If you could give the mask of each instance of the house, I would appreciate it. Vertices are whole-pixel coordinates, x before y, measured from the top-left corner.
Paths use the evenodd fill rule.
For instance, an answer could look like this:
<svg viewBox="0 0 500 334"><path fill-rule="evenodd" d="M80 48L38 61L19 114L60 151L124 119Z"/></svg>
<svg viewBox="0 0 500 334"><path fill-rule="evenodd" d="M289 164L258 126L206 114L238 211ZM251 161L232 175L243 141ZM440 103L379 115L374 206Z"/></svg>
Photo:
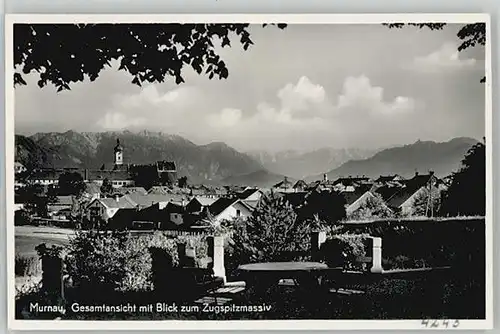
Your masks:
<svg viewBox="0 0 500 334"><path fill-rule="evenodd" d="M119 209L135 209L136 207L134 204L122 197L121 198L117 196L116 198L97 198L93 200L89 204L86 209L87 213L87 216L90 221L95 221L101 219L107 221L115 215Z"/></svg>
<svg viewBox="0 0 500 334"><path fill-rule="evenodd" d="M193 198L192 198L186 206L186 211L192 213L198 213L203 212L208 208L215 202L217 201L217 198L213 198L207 197L198 196Z"/></svg>
<svg viewBox="0 0 500 334"><path fill-rule="evenodd" d="M375 197L368 187L360 187L354 191L345 191L341 193L345 199L345 205L346 213L348 216L350 215L361 207L371 198Z"/></svg>
<svg viewBox="0 0 500 334"><path fill-rule="evenodd" d="M71 196L56 196L56 200L55 202L48 205L48 210L49 214L53 214L65 209L72 209L74 204L75 199Z"/></svg>
<svg viewBox="0 0 500 334"><path fill-rule="evenodd" d="M370 180L370 178L365 176L361 176L361 177L358 176L354 177L350 176L348 177L341 177L337 179L333 182L333 189L336 191L354 191L357 187L365 185L373 184Z"/></svg>
<svg viewBox="0 0 500 334"><path fill-rule="evenodd" d="M236 197L239 199L249 201L259 201L264 193L260 190L255 188L248 188L243 191L239 192L236 193Z"/></svg>
<svg viewBox="0 0 500 334"><path fill-rule="evenodd" d="M299 180L293 185L292 189L293 188L295 192L301 192L306 190L308 186L306 182L303 180Z"/></svg>
<svg viewBox="0 0 500 334"><path fill-rule="evenodd" d="M67 171L63 169L57 169L47 168L45 169L39 169L33 170L27 178L28 183L42 185L46 186L47 185L57 185L60 175Z"/></svg>
<svg viewBox="0 0 500 334"><path fill-rule="evenodd" d="M90 199L99 198L101 197L101 192L100 187L97 183L91 182L86 182L85 185L84 196Z"/></svg>
<svg viewBox="0 0 500 334"><path fill-rule="evenodd" d="M253 211L253 209L250 205L239 199L235 199L222 197L212 204L208 209L215 223L219 224L223 221L238 218L244 219L251 215Z"/></svg>
<svg viewBox="0 0 500 334"><path fill-rule="evenodd" d="M420 174L416 172L414 177L405 181L403 187L387 200L387 203L389 207L394 209L404 215L412 215L414 211L415 200L420 196L440 196L441 189L440 188L442 181L437 178L432 171L427 174Z"/></svg>
<svg viewBox="0 0 500 334"><path fill-rule="evenodd" d="M273 191L282 192L289 192L294 191L292 182L288 180L288 179L285 175L284 180L274 185L272 188Z"/></svg>
<svg viewBox="0 0 500 334"><path fill-rule="evenodd" d="M159 203L161 209L165 207L169 202L174 201L183 201L187 202L186 198L182 195L170 194L162 195L164 194L149 194L145 195L138 193L131 193L123 196L122 198L130 203L136 207L140 209L146 208L153 205Z"/></svg>
<svg viewBox="0 0 500 334"><path fill-rule="evenodd" d="M164 194L162 195L170 194L174 193L173 189L167 186L152 186L147 193L150 194Z"/></svg>
<svg viewBox="0 0 500 334"><path fill-rule="evenodd" d="M374 182L377 184L383 184L392 183L396 182L405 181L405 178L397 174L393 174L395 175L380 175Z"/></svg>
<svg viewBox="0 0 500 334"><path fill-rule="evenodd" d="M114 169L102 170L92 170L84 169L83 174L84 180L95 183L99 186L101 186L106 178L111 184L113 188L117 188L124 187L134 186L135 182L132 178L131 173L127 170Z"/></svg>
<svg viewBox="0 0 500 334"><path fill-rule="evenodd" d="M141 187L125 186L126 187L122 187L114 189L113 193L119 195L125 195L133 193L137 193L143 195L147 195L148 193L145 188Z"/></svg>

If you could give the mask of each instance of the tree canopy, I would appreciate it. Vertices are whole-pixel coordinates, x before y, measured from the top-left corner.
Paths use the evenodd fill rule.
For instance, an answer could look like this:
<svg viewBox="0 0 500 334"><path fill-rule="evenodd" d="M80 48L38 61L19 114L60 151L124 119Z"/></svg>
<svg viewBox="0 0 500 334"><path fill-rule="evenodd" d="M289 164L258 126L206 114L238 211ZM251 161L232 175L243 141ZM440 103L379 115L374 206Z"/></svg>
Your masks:
<svg viewBox="0 0 500 334"><path fill-rule="evenodd" d="M70 89L71 84L82 81L86 78L94 82L104 69L111 66L113 60L119 61L119 69L128 72L132 77L132 83L140 86L144 83L162 83L168 77L174 78L177 84L184 82L183 69L189 66L199 74L204 74L211 78L226 79L229 74L228 68L215 49L217 45L222 47L231 46L231 36L236 37L245 51L254 43L248 30L250 24L213 24L14 24L14 85L27 85L22 74L38 73L38 84L40 88L52 83L60 91ZM272 24L281 29L285 28L286 24Z"/></svg>
<svg viewBox="0 0 500 334"><path fill-rule="evenodd" d="M474 23L472 24L467 24L460 29L457 33L457 37L461 40L461 44L458 47L458 51L462 51L475 46L480 45L484 46L486 43L486 23ZM431 30L442 30L446 25L446 23L388 23L384 25L390 28L401 28L405 26L414 26L420 28L427 28ZM485 82L486 77L481 78L481 82Z"/></svg>
<svg viewBox="0 0 500 334"><path fill-rule="evenodd" d="M74 195L78 197L82 195L86 188L82 175L76 172L67 172L60 175L58 181L59 193L62 195Z"/></svg>
<svg viewBox="0 0 500 334"><path fill-rule="evenodd" d="M486 203L486 150L484 143L478 143L470 149L462 161L462 166L452 177L452 183L444 194L442 202L442 214L446 216L465 215L485 215Z"/></svg>

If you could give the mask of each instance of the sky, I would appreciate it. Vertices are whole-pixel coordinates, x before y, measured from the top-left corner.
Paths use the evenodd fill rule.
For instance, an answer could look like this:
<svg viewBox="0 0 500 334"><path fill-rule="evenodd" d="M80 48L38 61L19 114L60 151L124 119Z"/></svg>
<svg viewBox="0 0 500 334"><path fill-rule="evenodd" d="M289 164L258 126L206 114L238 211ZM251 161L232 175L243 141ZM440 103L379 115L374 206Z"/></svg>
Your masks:
<svg viewBox="0 0 500 334"><path fill-rule="evenodd" d="M231 47L218 50L230 72L226 80L211 80L192 71L184 72L185 83L177 86L173 79L161 84L149 84L139 87L131 84L132 77L116 67L105 70L96 81L74 84L71 90L57 93L55 87L38 88L35 75L25 77L28 85L15 88L15 119L16 133L29 134L37 132L147 130L180 135L198 144L221 141L241 151L312 150L325 147L370 149L408 144L421 140L447 141L455 137L470 137L481 139L485 132L485 85L479 82L485 72L485 54L483 46L457 53L457 47L460 42L456 34L462 25L452 24L439 31L414 28L392 29L379 25L290 25L283 30L270 26L251 26L249 30L254 44L245 52L235 39Z"/></svg>

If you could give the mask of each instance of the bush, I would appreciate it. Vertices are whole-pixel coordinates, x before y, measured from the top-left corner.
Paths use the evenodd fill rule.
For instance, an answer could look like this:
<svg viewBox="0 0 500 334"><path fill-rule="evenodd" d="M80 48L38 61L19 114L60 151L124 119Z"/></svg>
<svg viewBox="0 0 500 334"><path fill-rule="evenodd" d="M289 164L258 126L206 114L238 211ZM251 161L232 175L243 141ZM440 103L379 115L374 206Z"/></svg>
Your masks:
<svg viewBox="0 0 500 334"><path fill-rule="evenodd" d="M29 225L31 221L29 214L26 210L22 209L22 210L15 211L15 217L14 222L15 226Z"/></svg>
<svg viewBox="0 0 500 334"><path fill-rule="evenodd" d="M229 246L230 250L230 258L242 263L282 261L292 260L301 254L309 252L310 242L310 229L307 223L298 219L293 209L282 197L271 194L262 197L262 201L250 217L248 217L244 224L234 224Z"/></svg>
<svg viewBox="0 0 500 334"><path fill-rule="evenodd" d="M366 263L361 263L356 260L359 257L367 255L366 248L366 243L370 236L363 234L352 234L344 233L342 234L336 234L331 236L321 247L321 252L323 259L329 267L341 267L347 270L367 271L367 267Z"/></svg>
<svg viewBox="0 0 500 334"><path fill-rule="evenodd" d="M149 249L154 248L164 250L171 259L173 266L179 266L178 244L192 243L196 252L196 266L200 267L208 265L205 260L208 255L208 248L206 237L181 236L173 238L160 231L150 234L134 236L126 232L111 231L107 232L99 231L79 231L76 236L70 242L67 260L67 271L75 286L97 287L107 290L132 291L149 291L153 289L152 274L152 258Z"/></svg>
<svg viewBox="0 0 500 334"><path fill-rule="evenodd" d="M36 276L40 275L42 271L41 262L38 256L33 255L31 256L15 255L15 276Z"/></svg>

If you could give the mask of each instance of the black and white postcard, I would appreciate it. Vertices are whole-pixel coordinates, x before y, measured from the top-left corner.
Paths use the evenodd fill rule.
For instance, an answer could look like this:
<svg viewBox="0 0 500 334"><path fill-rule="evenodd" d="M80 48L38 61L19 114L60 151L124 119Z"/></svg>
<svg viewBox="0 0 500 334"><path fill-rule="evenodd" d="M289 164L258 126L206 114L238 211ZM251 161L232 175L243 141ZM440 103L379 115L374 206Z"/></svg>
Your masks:
<svg viewBox="0 0 500 334"><path fill-rule="evenodd" d="M9 327L15 329L485 329L492 328L492 131L490 18L484 14L227 15L6 15L6 155Z"/></svg>

